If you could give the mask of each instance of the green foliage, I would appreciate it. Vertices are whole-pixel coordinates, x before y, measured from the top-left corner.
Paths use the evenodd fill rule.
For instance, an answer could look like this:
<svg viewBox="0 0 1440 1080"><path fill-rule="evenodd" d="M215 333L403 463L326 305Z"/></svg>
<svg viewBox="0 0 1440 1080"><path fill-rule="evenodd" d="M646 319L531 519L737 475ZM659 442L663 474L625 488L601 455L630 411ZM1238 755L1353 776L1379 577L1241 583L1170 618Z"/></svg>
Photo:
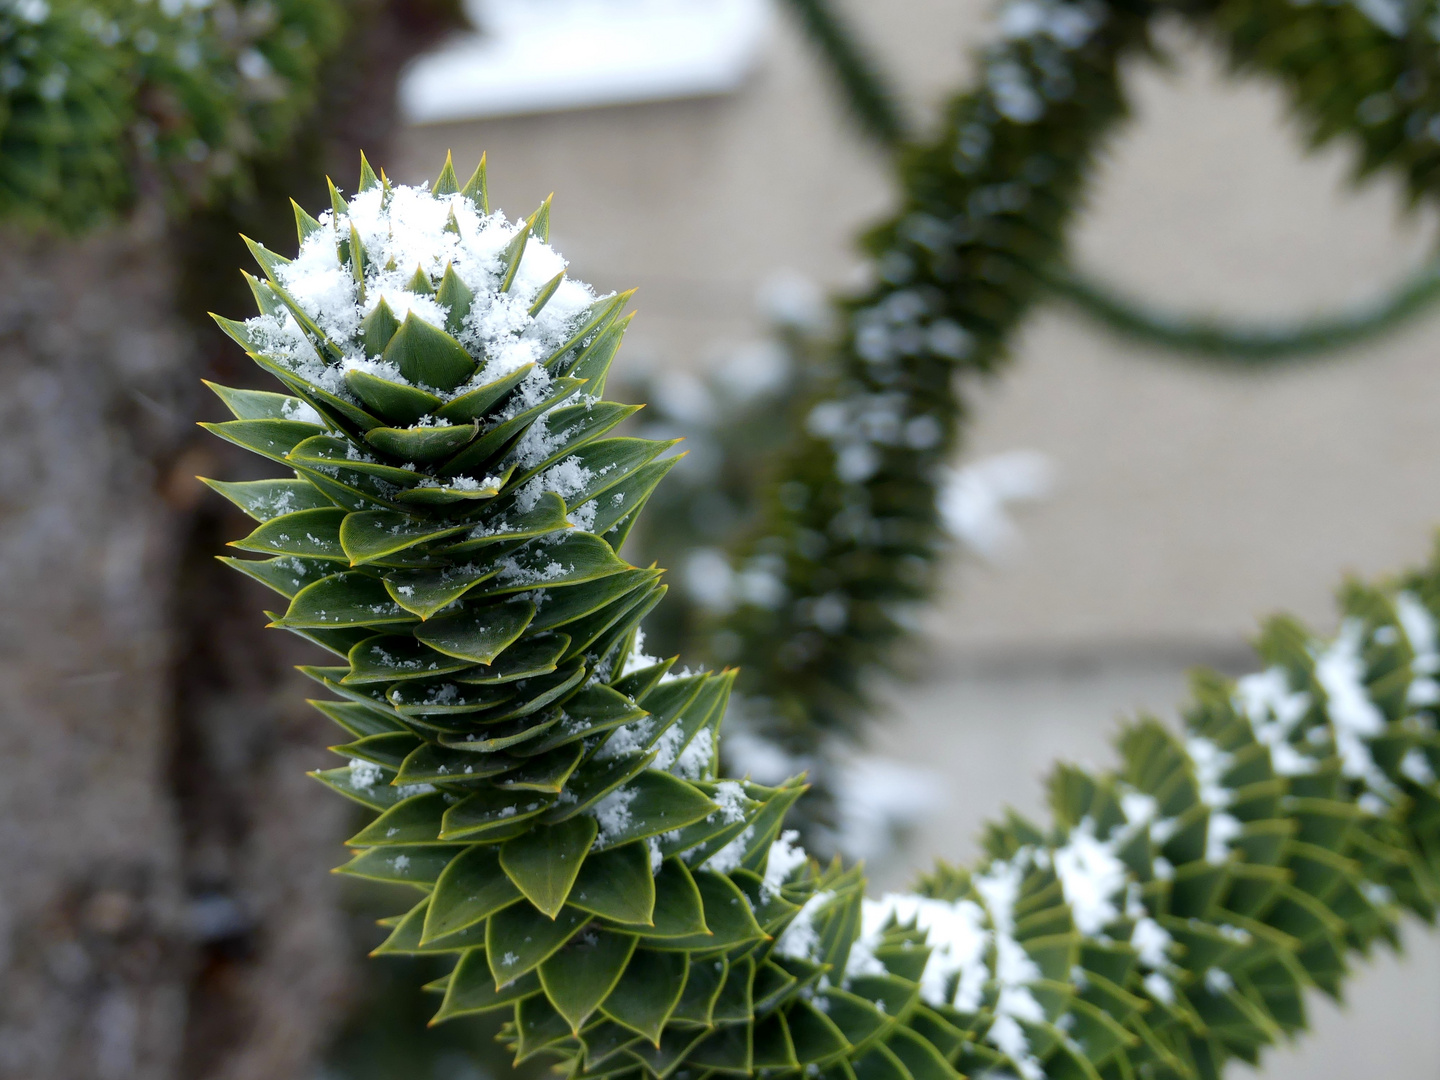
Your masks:
<svg viewBox="0 0 1440 1080"><path fill-rule="evenodd" d="M1186 357L1202 357L1240 368L1270 366L1278 362L1296 362L1355 346L1394 329L1429 311L1440 294L1440 274L1432 260L1382 297L1346 312L1283 323L1232 324L1210 317L1161 312L1093 280L1070 271L1051 269L1046 280L1051 289L1081 312L1108 329Z"/></svg>
<svg viewBox="0 0 1440 1080"><path fill-rule="evenodd" d="M1052 779L1049 827L1012 817L988 830L986 858L972 870L941 866L912 894L865 901L859 869L809 860L781 828L803 785L769 787L717 777L714 753L733 673L680 673L636 648L639 621L660 598L659 572L631 566L615 554L665 469L664 442L610 437L566 409L598 413L624 300L550 282L558 261L531 220L511 224L453 188L448 164L436 194L365 175L360 195L300 225L302 248L294 262L258 248L257 318L221 324L289 394L216 390L236 418L211 429L289 470L294 479L213 485L260 524L239 546L268 558L232 560L288 602L271 620L327 648L342 662L304 670L334 696L316 706L344 730L343 765L314 775L375 815L353 836L343 873L411 890L376 954L448 961L435 1020L499 1013L516 1060L556 1060L574 1077L828 1076L832 1080L944 1080L1001 1069L1024 1077L1207 1080L1303 1027L1308 989L1338 994L1350 957L1396 935L1401 912L1432 918L1440 896L1439 563L1383 590L1347 585L1340 635L1320 642L1286 619L1268 627L1259 645L1269 669L1236 684L1200 675L1182 736L1145 719L1122 735L1120 770L1098 775L1063 767ZM424 320L445 359L420 387L384 358L395 337ZM471 428L431 462L412 461L369 438L377 430L428 432ZM451 404L524 368L524 378L458 423L442 418ZM450 273L465 281L469 311L457 325L431 296ZM410 409L409 388L442 402L412 424L382 406ZM360 370L393 387L389 394L352 395L344 376ZM383 302L407 314L378 336L369 314Z"/></svg>
<svg viewBox="0 0 1440 1080"><path fill-rule="evenodd" d="M1076 310L1108 328L1190 359L1215 359L1226 363L1263 365L1351 347L1394 329L1434 304L1437 294L1433 266L1427 265L1378 300L1347 314L1306 320L1247 325L1165 311L1121 293L1088 274L1056 264L1045 273L1048 286ZM1312 28L1276 27L1251 4L1234 4L1225 16L1243 28L1244 37L1236 62L1255 69L1262 54L1301 87L1333 119L1313 126L1315 142L1353 129L1354 119L1373 127L1393 119L1401 103L1413 105L1423 97L1423 75L1413 67L1399 73L1392 88L1385 78L1394 72L1396 54L1367 15L1358 34L1354 12L1335 23L1341 42L1318 41ZM827 0L790 0L790 5L831 74L858 129L889 152L901 152L908 144L894 86ZM1406 117L1406 138L1413 142L1422 130L1431 142L1430 113L1421 105ZM1365 87L1376 92L1365 98L1348 79L1347 64L1354 58L1371 71ZM1397 7L1380 29L1394 36L1408 17ZM1389 160L1383 148L1362 158L1360 174ZM1434 168L1423 148L1412 174ZM1317 59L1324 58L1319 80L1307 76ZM1412 193L1422 190L1425 182L1412 175ZM1289 48L1275 48L1294 29ZM1417 146L1400 148L1411 155ZM1339 94L1326 88L1338 83Z"/></svg>
<svg viewBox="0 0 1440 1080"><path fill-rule="evenodd" d="M321 63L338 44L345 26L345 6L337 0L222 0L193 4L186 0L9 0L0 7L0 215L72 230L89 226L123 208L143 184L157 181L177 205L203 201L220 188L245 183L244 161L251 155L280 145L313 104Z"/></svg>
<svg viewBox="0 0 1440 1080"><path fill-rule="evenodd" d="M977 88L953 97L934 136L903 147L895 160L903 206L864 241L878 280L873 288L840 304L844 319L828 384L811 398L806 423L767 477L769 496L762 522L733 555L738 573L767 577L770 585L713 626L707 655L740 666L748 717L772 740L796 755L813 755L830 736L858 737L872 712L865 688L906 636L910 610L932 594L937 561L948 547L934 503L941 465L953 459L965 410L956 378L999 371L1009 334L1053 282L1064 261L1064 229L1082 198L1093 161L1126 113L1118 66L1153 49L1149 25L1156 16L1181 14L1218 42L1238 68L1278 78L1290 93L1296 116L1316 144L1341 136L1359 149L1358 171L1397 173L1417 201L1434 193L1440 149L1429 126L1438 106L1433 24L1421 10L1400 9L1385 27L1352 4L1312 7L1262 0L1236 0L1218 5L1085 7L1060 3L1024 5L1002 40L982 53ZM1251 337L1222 326L1162 327L1158 319L1110 305L1107 317L1194 350L1240 344L1255 358L1337 343L1388 326L1434 294L1428 271L1376 312ZM1083 293L1101 308L1094 287Z"/></svg>

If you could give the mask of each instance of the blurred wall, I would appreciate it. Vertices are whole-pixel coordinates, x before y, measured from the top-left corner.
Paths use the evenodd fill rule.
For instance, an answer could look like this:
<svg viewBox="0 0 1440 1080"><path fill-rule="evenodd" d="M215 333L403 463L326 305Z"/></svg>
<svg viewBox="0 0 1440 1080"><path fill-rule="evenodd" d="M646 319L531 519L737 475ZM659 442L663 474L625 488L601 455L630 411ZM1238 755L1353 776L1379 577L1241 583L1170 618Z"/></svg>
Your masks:
<svg viewBox="0 0 1440 1080"><path fill-rule="evenodd" d="M1184 668L1205 661L1239 672L1249 661L1245 640L1263 614L1285 608L1324 628L1333 625L1330 596L1345 572L1385 573L1423 558L1440 515L1439 316L1351 355L1242 376L1197 366L1111 338L1059 307L1046 307L1026 326L1004 376L974 390L977 406L965 457L1027 447L1049 454L1058 472L1054 497L1019 514L1025 543L1000 565L953 559L943 601L925 616L926 650L874 740L879 751L933 771L943 794L906 855L876 868L880 884L894 887L932 856L971 857L978 823L1007 802L1041 813L1039 777L1057 756L1105 764L1116 717L1143 707L1169 717L1184 693ZM553 238L580 276L605 289L639 285L637 318L620 361L699 366L718 348L759 333L753 296L768 274L790 267L833 287L857 280L851 237L891 204L882 166L852 134L802 40L780 19L770 51L744 91L722 98L409 129L390 173L411 181L433 176L449 147L466 167L488 149L493 200L516 217L556 190ZM1201 46L1177 36L1175 70L1131 70L1136 117L1112 146L1073 246L1079 261L1140 295L1181 308L1257 317L1301 316L1376 295L1420 260L1435 237L1431 217L1403 217L1397 192L1383 183L1352 191L1342 149L1304 158L1274 87L1229 81ZM1349 1015L1320 1008L1320 1034L1275 1058L1270 1077L1342 1080L1382 1061L1391 1080L1431 1080L1440 1073L1440 941L1413 927L1408 961L1382 961L1357 982ZM897 0L884 5L848 5L919 108L959 82L988 30L984 4Z"/></svg>

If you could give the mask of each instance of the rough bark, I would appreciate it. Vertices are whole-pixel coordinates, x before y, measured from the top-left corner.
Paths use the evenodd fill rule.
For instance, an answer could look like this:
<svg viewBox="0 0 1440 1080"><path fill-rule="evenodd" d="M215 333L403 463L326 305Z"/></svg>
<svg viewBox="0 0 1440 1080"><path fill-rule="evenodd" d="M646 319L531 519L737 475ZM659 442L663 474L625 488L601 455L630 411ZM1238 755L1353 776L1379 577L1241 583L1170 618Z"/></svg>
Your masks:
<svg viewBox="0 0 1440 1080"><path fill-rule="evenodd" d="M108 231L79 240L5 233L0 252L0 541L0 842L0 1079L11 1080L279 1079L309 1075L347 1005L353 959L326 865L348 825L347 814L303 773L323 763L328 734L304 707L292 664L308 659L287 636L263 631L254 614L267 599L212 563L238 525L193 479L195 474L239 476L243 467L195 441L193 421L206 407L199 378L243 360L197 319L206 309L236 310L237 227L274 240L297 178L319 183L323 167L353 172L359 147L383 151L398 67L445 26L445 10L380 0L359 9L358 28L318 113L330 126L305 133L286 157L261 164L253 198L172 227L150 206Z"/></svg>
<svg viewBox="0 0 1440 1080"><path fill-rule="evenodd" d="M192 337L169 309L172 277L157 216L141 212L130 224L80 242L9 235L0 255L0 412L5 451L0 456L0 603L7 615L0 633L0 755L8 765L0 779L0 866L5 866L0 919L0 1075L8 1077L158 1077L174 1075L189 962L180 848L166 770L170 721L168 569L176 560L178 514L165 500L173 480L165 466L186 434L196 353Z"/></svg>

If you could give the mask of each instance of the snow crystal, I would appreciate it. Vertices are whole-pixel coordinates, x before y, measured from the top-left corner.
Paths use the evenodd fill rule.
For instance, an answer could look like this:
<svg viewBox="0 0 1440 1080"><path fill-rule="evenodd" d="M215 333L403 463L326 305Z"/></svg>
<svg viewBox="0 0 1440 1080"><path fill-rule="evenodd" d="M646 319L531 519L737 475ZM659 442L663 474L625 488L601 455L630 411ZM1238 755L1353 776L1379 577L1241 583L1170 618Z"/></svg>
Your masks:
<svg viewBox="0 0 1440 1080"><path fill-rule="evenodd" d="M593 809L593 813L599 825L595 846L600 847L612 842L630 825L632 818L630 807L638 793L634 788L620 787L610 793L596 803Z"/></svg>
<svg viewBox="0 0 1440 1080"><path fill-rule="evenodd" d="M1162 975L1158 973L1151 973L1142 980L1145 990L1156 1000L1166 1004L1173 1004L1175 1000L1175 993L1173 985Z"/></svg>
<svg viewBox="0 0 1440 1080"><path fill-rule="evenodd" d="M637 671L650 667L660 662L660 660L645 653L645 634L643 628L637 628L631 648L625 659L619 674L622 678Z"/></svg>
<svg viewBox="0 0 1440 1080"><path fill-rule="evenodd" d="M1218 995L1230 991L1235 987L1230 975L1220 968L1210 967L1204 975L1204 983L1207 989L1211 994Z"/></svg>
<svg viewBox="0 0 1440 1080"><path fill-rule="evenodd" d="M814 923L816 916L834 900L834 892L822 891L814 894L807 900L776 942L773 950L783 957L815 961L819 958L820 937Z"/></svg>
<svg viewBox="0 0 1440 1080"><path fill-rule="evenodd" d="M595 760L603 761L632 756L642 751L649 741L654 725L653 718L644 717L617 727L595 755Z"/></svg>
<svg viewBox="0 0 1440 1080"><path fill-rule="evenodd" d="M1434 785L1437 778L1425 754L1417 748L1412 747L1406 752L1400 764L1400 772L1415 783L1425 785Z"/></svg>
<svg viewBox="0 0 1440 1080"><path fill-rule="evenodd" d="M382 768L377 764L357 758L353 758L349 761L351 786L356 789L364 791L372 790L382 777Z"/></svg>
<svg viewBox="0 0 1440 1080"><path fill-rule="evenodd" d="M310 404L299 399L294 398L286 400L281 410L284 419L292 421L322 425L324 421L320 414Z"/></svg>
<svg viewBox="0 0 1440 1080"><path fill-rule="evenodd" d="M1168 948L1173 942L1171 935L1153 919L1148 917L1142 917L1136 920L1130 939L1131 946L1135 949L1140 963L1149 969L1160 970L1168 965Z"/></svg>
<svg viewBox="0 0 1440 1080"><path fill-rule="evenodd" d="M726 780L718 783L712 799L719 808L718 812L724 822L732 824L745 819L745 794L742 786L738 781Z"/></svg>
<svg viewBox="0 0 1440 1080"><path fill-rule="evenodd" d="M1437 633L1436 621L1422 601L1411 592L1399 593L1395 600L1396 613L1413 653L1411 664L1412 680L1407 690L1406 701L1411 706L1426 706L1440 703L1440 684L1433 676L1440 672L1440 637Z"/></svg>
<svg viewBox="0 0 1440 1080"><path fill-rule="evenodd" d="M1273 768L1279 775L1301 775L1315 771L1316 763L1292 744L1289 737L1308 713L1313 703L1310 694L1300 691L1291 691L1285 668L1277 667L1243 677L1236 682L1237 706L1250 721L1257 740L1269 746Z"/></svg>
<svg viewBox="0 0 1440 1080"><path fill-rule="evenodd" d="M947 902L910 894L886 894L876 901L863 901L861 934L852 945L846 969L847 977L885 972L874 952L881 942L884 929L893 922L900 925L913 924L925 934L930 954L920 980L921 998L932 1004L952 1004L963 1013L978 1010L989 971L983 959L991 934L984 926L985 914L981 906L970 900ZM946 989L958 975L958 984L952 998L947 998Z"/></svg>
<svg viewBox="0 0 1440 1080"><path fill-rule="evenodd" d="M705 863L706 868L718 873L727 874L739 867L743 861L754 835L753 823L707 859Z"/></svg>
<svg viewBox="0 0 1440 1080"><path fill-rule="evenodd" d="M593 471L583 464L578 457L572 455L548 469L522 486L516 496L517 506L522 513L532 511L543 493L552 492L568 500L583 491L594 477ZM590 520L593 525L593 513Z"/></svg>
<svg viewBox="0 0 1440 1080"><path fill-rule="evenodd" d="M1385 733L1385 717L1369 696L1364 685L1365 665L1360 652L1364 634L1364 622L1354 618L1345 620L1335 640L1315 657L1315 677L1327 694L1326 708L1344 775L1364 781L1375 795L1384 796L1393 792L1393 786L1375 763L1366 740Z"/></svg>
<svg viewBox="0 0 1440 1080"><path fill-rule="evenodd" d="M795 870L805 865L809 857L803 848L797 842L800 834L794 830L785 830L771 845L767 856L765 872L761 890L763 896L769 897L778 896L781 887Z"/></svg>
<svg viewBox="0 0 1440 1080"><path fill-rule="evenodd" d="M1120 915L1113 899L1126 883L1127 875L1126 867L1115 854L1113 844L1099 841L1094 834L1094 822L1087 818L1071 831L1067 843L1053 852L1053 866L1059 878L1075 924L1081 933L1094 936Z"/></svg>
<svg viewBox="0 0 1440 1080"><path fill-rule="evenodd" d="M674 763L672 771L680 777L691 780L699 780L711 766L714 758L714 737L710 729L706 728L700 731L684 749Z"/></svg>

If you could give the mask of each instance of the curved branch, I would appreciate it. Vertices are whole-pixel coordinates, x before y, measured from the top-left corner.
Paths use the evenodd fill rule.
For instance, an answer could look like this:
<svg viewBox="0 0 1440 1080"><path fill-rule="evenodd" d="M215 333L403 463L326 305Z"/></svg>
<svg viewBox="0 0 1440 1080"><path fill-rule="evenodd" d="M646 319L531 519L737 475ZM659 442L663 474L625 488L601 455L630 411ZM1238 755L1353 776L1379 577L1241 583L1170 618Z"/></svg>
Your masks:
<svg viewBox="0 0 1440 1080"><path fill-rule="evenodd" d="M799 22L829 70L846 101L850 114L864 134L887 150L894 151L907 140L907 128L899 96L893 88L893 81L883 73L874 57L862 44L846 21L835 11L830 0L786 0L787 5Z"/></svg>
<svg viewBox="0 0 1440 1080"><path fill-rule="evenodd" d="M1293 362L1354 347L1394 331L1432 308L1440 296L1440 258L1425 263L1385 296L1334 315L1284 322L1247 324L1210 317L1162 311L1084 273L1058 266L1041 275L1053 293L1092 321L1132 339L1190 357L1240 367L1260 367Z"/></svg>

